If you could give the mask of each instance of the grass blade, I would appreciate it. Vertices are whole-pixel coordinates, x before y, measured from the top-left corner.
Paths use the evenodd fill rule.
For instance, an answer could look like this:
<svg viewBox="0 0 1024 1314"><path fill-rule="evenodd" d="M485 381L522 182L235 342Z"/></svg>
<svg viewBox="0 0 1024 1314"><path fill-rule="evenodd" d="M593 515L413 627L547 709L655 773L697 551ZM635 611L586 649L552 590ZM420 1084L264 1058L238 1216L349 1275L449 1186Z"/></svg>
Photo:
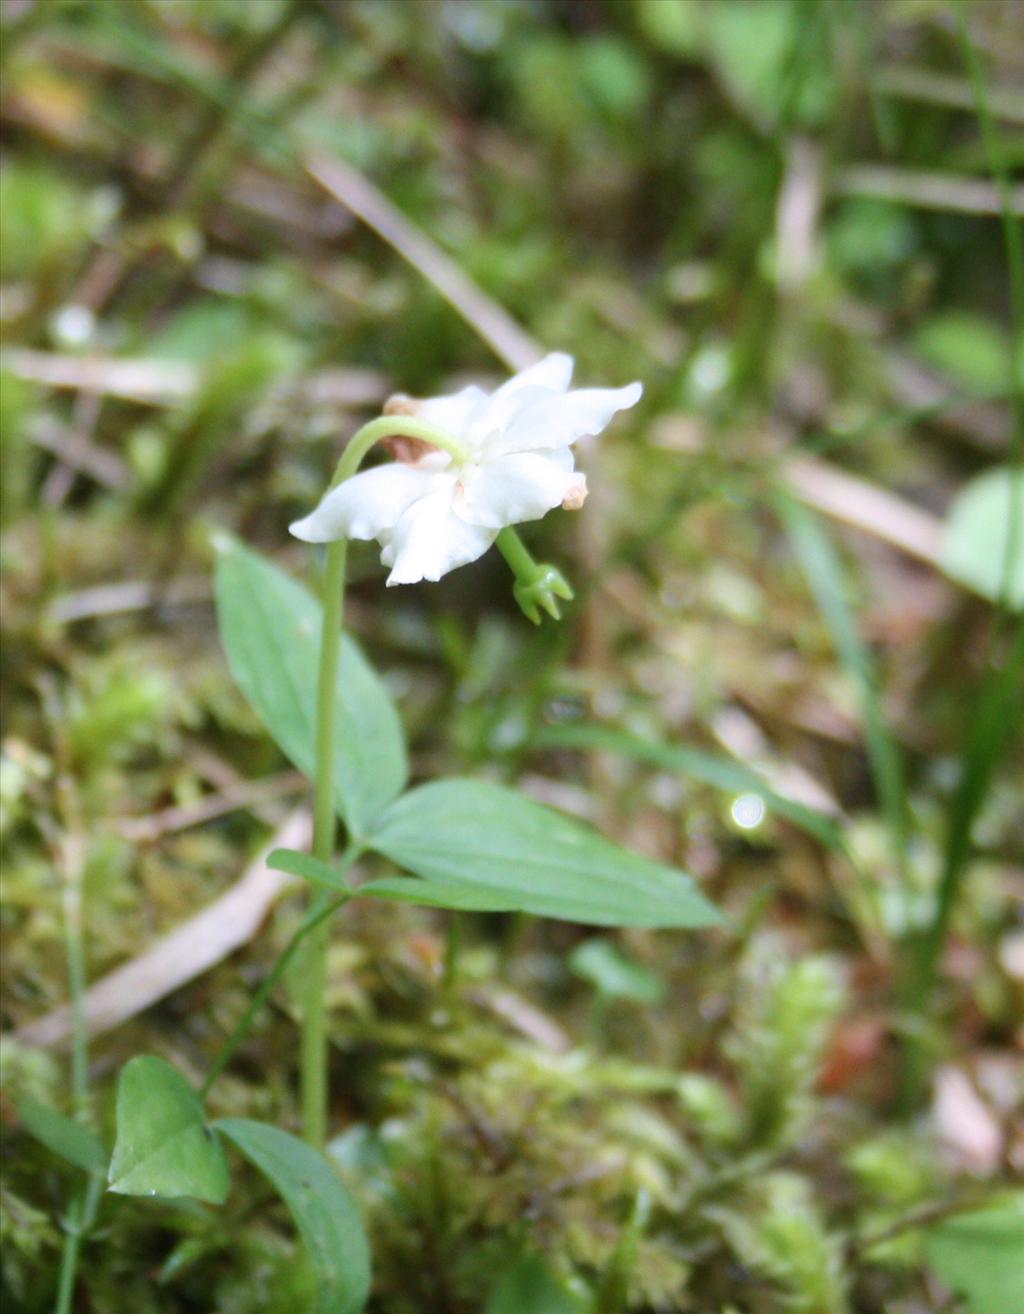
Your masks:
<svg viewBox="0 0 1024 1314"><path fill-rule="evenodd" d="M889 729L882 706L872 655L860 637L848 596L848 583L836 552L815 516L793 499L781 494L776 501L796 556L830 632L842 665L857 684L869 762L875 787L886 820L892 852L905 889L907 880L908 812L904 765L900 749Z"/></svg>

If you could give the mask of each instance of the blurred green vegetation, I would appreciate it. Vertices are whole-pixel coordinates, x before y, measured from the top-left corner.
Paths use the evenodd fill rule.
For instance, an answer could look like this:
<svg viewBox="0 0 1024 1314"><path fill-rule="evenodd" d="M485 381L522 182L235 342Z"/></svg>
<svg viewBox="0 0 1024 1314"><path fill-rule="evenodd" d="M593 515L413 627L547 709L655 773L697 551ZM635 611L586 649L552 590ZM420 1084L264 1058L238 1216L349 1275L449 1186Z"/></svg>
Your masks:
<svg viewBox="0 0 1024 1314"><path fill-rule="evenodd" d="M0 186L0 415L5 714L0 765L5 1031L23 1027L67 998L61 907L68 883L82 883L89 978L132 958L229 887L302 793L233 686L216 642L210 593L211 533L228 528L302 574L310 563L285 526L319 497L345 438L393 392L438 393L468 378L496 382L508 367L413 263L307 171L314 156L345 160L388 199L446 257L546 348L572 352L582 384L645 381L644 403L582 455L592 493L584 512L526 527L526 540L565 568L579 596L562 626L524 624L497 553L433 586L387 592L373 549L355 548L349 621L399 698L420 779L442 770L505 779L698 876L729 922L709 935L609 934L514 918L465 918L456 984L443 991L444 915L356 905L334 929L331 955L334 1155L369 1219L377 1262L373 1314L475 1314L529 1298L539 1313L991 1311L970 1276L989 1265L967 1220L941 1219L1019 1175L1024 766L1014 640L1024 577L1020 477L1024 339L1006 239L1020 243L1024 38L1013 0L150 0L3 0ZM77 1309L253 1314L305 1308L310 1284L285 1221L254 1179L221 1210L109 1200L81 1259ZM4 1039L3 1299L14 1310L49 1310L71 1175L19 1126L14 1106L26 1094L68 1110L64 1056ZM115 1070L134 1052L159 1053L198 1078L297 924L301 906L286 896L252 944L94 1042L95 1128L109 1134ZM214 1095L215 1112L296 1124L291 994L280 989ZM712 753L754 770L774 794L827 814L842 842L774 804L754 812L705 765ZM595 721L641 740L702 750L704 768L565 737L557 730ZM996 1246L1020 1225L997 1203ZM908 1041L920 1059L915 1081L899 1078ZM947 1229L967 1261L940 1260Z"/></svg>

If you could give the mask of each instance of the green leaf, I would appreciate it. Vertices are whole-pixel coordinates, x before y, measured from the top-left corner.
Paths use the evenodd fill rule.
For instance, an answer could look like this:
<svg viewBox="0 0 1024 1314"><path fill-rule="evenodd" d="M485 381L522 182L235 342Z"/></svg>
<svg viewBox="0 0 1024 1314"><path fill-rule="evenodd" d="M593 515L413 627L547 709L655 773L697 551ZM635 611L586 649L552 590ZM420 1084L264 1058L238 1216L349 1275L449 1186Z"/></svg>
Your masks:
<svg viewBox="0 0 1024 1314"><path fill-rule="evenodd" d="M546 1264L539 1256L527 1255L517 1260L500 1278L487 1303L484 1314L580 1314L580 1302L566 1290L551 1273Z"/></svg>
<svg viewBox="0 0 1024 1314"><path fill-rule="evenodd" d="M312 777L315 758L315 707L322 608L309 592L266 559L231 542L221 549L217 566L217 601L221 637L234 677L275 741L300 770ZM351 833L358 838L403 789L408 778L405 747L398 715L386 689L349 636L343 634L338 690L338 728L335 761L337 807Z"/></svg>
<svg viewBox="0 0 1024 1314"><path fill-rule="evenodd" d="M512 896L472 882L465 883L394 876L371 881L359 887L357 893L362 896L383 898L387 900L460 911L499 912L516 911L520 906L518 901Z"/></svg>
<svg viewBox="0 0 1024 1314"><path fill-rule="evenodd" d="M976 395L997 395L1007 392L1012 386L1011 353L1009 339L996 321L967 311L951 310L931 317L923 321L914 333L914 346L928 364L945 373L958 384Z"/></svg>
<svg viewBox="0 0 1024 1314"><path fill-rule="evenodd" d="M322 1153L273 1126L245 1119L230 1118L217 1121L216 1129L229 1140L269 1179L290 1211L301 1236L317 1280L319 1295L313 1314L356 1314L363 1309L369 1294L371 1282L370 1252L361 1218L354 1201Z"/></svg>
<svg viewBox="0 0 1024 1314"><path fill-rule="evenodd" d="M105 1172L109 1158L104 1146L97 1136L87 1128L58 1111L27 1095L18 1103L17 1110L22 1125L34 1138L55 1154L87 1172Z"/></svg>
<svg viewBox="0 0 1024 1314"><path fill-rule="evenodd" d="M1008 604L1015 609L1024 609L1024 473L1000 466L988 470L968 482L953 503L944 527L941 557L944 570L953 578L992 601L1000 601L1005 585ZM1010 545L1013 550L1012 558L1007 555Z"/></svg>
<svg viewBox="0 0 1024 1314"><path fill-rule="evenodd" d="M187 1196L218 1204L226 1198L230 1185L228 1168L221 1146L205 1123L200 1098L182 1075L164 1059L141 1055L129 1061L121 1072L117 1094L117 1134L108 1177L110 1191L121 1194L169 1197Z"/></svg>
<svg viewBox="0 0 1024 1314"><path fill-rule="evenodd" d="M698 0L637 0L635 7L635 18L642 34L659 50L683 59L691 58L699 52L701 44L701 27Z"/></svg>
<svg viewBox="0 0 1024 1314"><path fill-rule="evenodd" d="M347 892L354 893L354 888L346 881L344 873L309 853L290 849L280 848L272 851L267 857L266 864L269 868L301 877L318 885Z"/></svg>
<svg viewBox="0 0 1024 1314"><path fill-rule="evenodd" d="M808 17L805 7L782 0L729 0L728 4L702 5L701 16L707 26L708 43L720 77L735 103L757 121L770 124L782 122L792 113L803 126L819 126L827 120L836 102L837 91L830 61L824 56L822 31L815 17Z"/></svg>
<svg viewBox="0 0 1024 1314"><path fill-rule="evenodd" d="M1007 1314L1024 1309L1024 1193L1018 1193L999 1203L945 1220L925 1233L925 1251L929 1263L944 1284L963 1297L970 1314Z"/></svg>
<svg viewBox="0 0 1024 1314"><path fill-rule="evenodd" d="M656 974L627 958L615 944L606 939L590 939L577 946L569 956L569 966L575 974L590 982L606 999L627 999L650 1005L656 1005L664 995L664 983Z"/></svg>
<svg viewBox="0 0 1024 1314"><path fill-rule="evenodd" d="M845 844L837 827L827 815L774 792L757 772L728 758L687 747L661 744L615 728L598 725L569 724L545 728L532 738L531 744L539 748L552 747L590 749L624 754L659 767L693 777L725 792L738 794L755 793L763 800L766 809L793 823L836 852L845 852Z"/></svg>
<svg viewBox="0 0 1024 1314"><path fill-rule="evenodd" d="M446 885L493 898L502 907L537 915L599 925L666 927L696 927L718 923L719 915L685 874L624 850L579 823L500 785L456 779L430 783L415 789L396 802L382 818L367 844L431 884L441 907ZM363 892L374 893L374 881Z"/></svg>
<svg viewBox="0 0 1024 1314"><path fill-rule="evenodd" d="M848 596L848 583L836 551L815 515L791 497L780 495L776 501L793 549L835 644L841 663L858 687L865 738L874 784L886 818L893 853L902 871L908 847L908 801L902 752L886 721L873 660L858 632L857 623Z"/></svg>

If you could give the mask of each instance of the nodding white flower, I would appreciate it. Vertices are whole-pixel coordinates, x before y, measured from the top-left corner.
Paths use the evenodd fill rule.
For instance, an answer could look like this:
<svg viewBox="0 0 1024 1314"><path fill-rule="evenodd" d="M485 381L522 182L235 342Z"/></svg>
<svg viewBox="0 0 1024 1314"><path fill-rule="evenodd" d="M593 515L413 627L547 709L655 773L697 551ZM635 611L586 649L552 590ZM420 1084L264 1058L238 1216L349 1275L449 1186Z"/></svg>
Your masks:
<svg viewBox="0 0 1024 1314"><path fill-rule="evenodd" d="M554 353L516 375L490 395L474 385L452 395L417 401L402 397L391 399L385 413L411 415L451 437L465 452L461 459L415 439L396 438L390 445L398 460L357 474L329 491L311 515L290 525L291 534L308 542L329 542L344 537L380 542L382 564L391 567L388 586L436 579L484 554L504 527L539 518L555 507L580 508L586 495L585 476L575 470L571 445L580 437L601 433L617 412L634 406L643 392L639 382L617 389L569 389L574 360L566 354Z"/></svg>

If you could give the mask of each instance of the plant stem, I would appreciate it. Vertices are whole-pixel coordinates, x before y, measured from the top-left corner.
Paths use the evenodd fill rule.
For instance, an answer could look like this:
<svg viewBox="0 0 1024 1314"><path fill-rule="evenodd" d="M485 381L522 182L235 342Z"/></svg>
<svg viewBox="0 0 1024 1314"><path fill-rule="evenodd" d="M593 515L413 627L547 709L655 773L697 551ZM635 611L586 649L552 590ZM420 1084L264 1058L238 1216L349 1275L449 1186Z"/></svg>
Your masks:
<svg viewBox="0 0 1024 1314"><path fill-rule="evenodd" d="M347 541L342 539L328 545L322 588L323 619L317 694L313 856L329 864L333 854L336 831L334 787L337 693L347 554ZM318 1148L325 1142L327 1115L326 963L328 940L327 922L318 920L310 933L305 953L304 990L301 1042L301 1103L304 1138ZM448 452L457 460L465 460L469 454L463 445L442 430L409 416L383 416L362 427L350 440L337 465L330 487L334 488L355 473L374 442L392 435L419 439ZM319 895L312 895L309 918L313 919Z"/></svg>
<svg viewBox="0 0 1024 1314"><path fill-rule="evenodd" d="M81 871L66 873L64 899L65 943L69 985L71 1032L71 1080L73 1111L77 1120L88 1116L88 1040L84 1007L87 979L84 942L82 930ZM74 866L78 866L77 859L73 859Z"/></svg>
<svg viewBox="0 0 1024 1314"><path fill-rule="evenodd" d="M459 957L462 942L463 918L457 910L451 910L448 915L448 919L444 958L442 987L446 996L450 999L454 997L458 980Z"/></svg>
<svg viewBox="0 0 1024 1314"><path fill-rule="evenodd" d="M323 862L331 862L336 834L334 787L335 739L341 628L343 613L347 542L343 539L328 546L322 593L323 615L317 701L313 855ZM328 934L326 922L312 929L305 952L304 990L301 1047L301 1097L304 1138L315 1147L324 1145L327 1111L326 965ZM310 914L320 895L312 893Z"/></svg>
<svg viewBox="0 0 1024 1314"><path fill-rule="evenodd" d="M200 1097L204 1100L217 1078L232 1059L274 986L283 974L308 935L348 900L348 895L332 901L325 890L311 902L308 912L259 988L210 1068L200 1091ZM358 854L358 850L351 848L343 855L339 865L342 871L347 870Z"/></svg>
<svg viewBox="0 0 1024 1314"><path fill-rule="evenodd" d="M62 1252L54 1314L71 1314L75 1280L81 1243L92 1224L103 1188L102 1177L94 1173L72 1203L66 1225L65 1243Z"/></svg>
<svg viewBox="0 0 1024 1314"><path fill-rule="evenodd" d="M76 1271L81 1239L81 1200L76 1198L71 1207L62 1251L57 1296L54 1308L54 1314L70 1314Z"/></svg>
<svg viewBox="0 0 1024 1314"><path fill-rule="evenodd" d="M433 425L410 416L394 415L379 417L360 428L346 446L338 463L330 487L333 488L355 473L374 443L385 437L406 437L419 440L445 451L457 461L467 461L471 454L465 445L449 434Z"/></svg>
<svg viewBox="0 0 1024 1314"><path fill-rule="evenodd" d="M87 976L82 909L82 890L85 849L84 829L78 800L68 768L66 744L58 736L57 754L63 765L57 782L57 796L64 832L59 841L60 864L63 869L63 920L69 991L71 1027L71 1082L73 1115L76 1121L87 1124L89 1117L88 1067L88 1037L84 1004ZM55 1314L69 1314L82 1242L94 1219L103 1185L96 1174L90 1174L86 1182L78 1188L69 1208L60 1265Z"/></svg>
<svg viewBox="0 0 1024 1314"><path fill-rule="evenodd" d="M496 539L496 545L512 571L517 578L527 580L538 574L541 568L525 546L517 532L508 526L500 532Z"/></svg>

